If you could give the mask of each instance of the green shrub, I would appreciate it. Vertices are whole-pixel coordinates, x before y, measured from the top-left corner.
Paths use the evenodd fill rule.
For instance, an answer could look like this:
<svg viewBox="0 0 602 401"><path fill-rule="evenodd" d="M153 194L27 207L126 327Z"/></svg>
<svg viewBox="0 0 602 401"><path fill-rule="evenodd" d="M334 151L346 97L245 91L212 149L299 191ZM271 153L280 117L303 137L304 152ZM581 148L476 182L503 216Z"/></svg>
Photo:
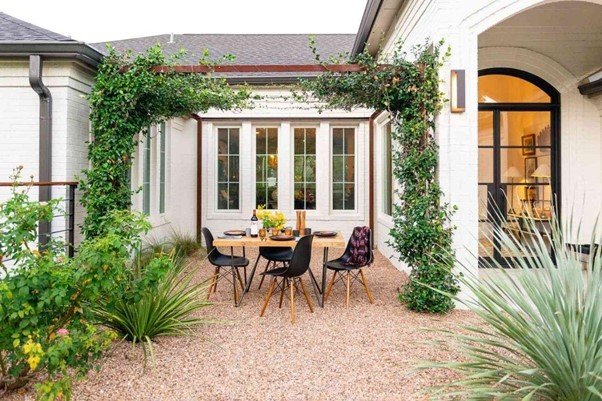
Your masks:
<svg viewBox="0 0 602 401"><path fill-rule="evenodd" d="M440 389L434 399L441 399L442 394L464 397L470 400L524 400L585 401L602 400L602 264L601 249L590 256L588 266L584 271L580 259L580 255L567 247L565 242L574 242L580 231L571 229L572 217L563 228L554 217L551 230L552 236L550 255L548 235L536 234L531 244L521 243L498 226L493 234L500 238L501 246L516 255L532 255L532 257L517 259L516 269L505 269L494 261L486 267L497 268L498 278L486 280L467 274L459 279L475 296L470 300L460 300L482 319L485 325L478 327L467 327L468 335L454 334L451 339L462 351L467 360L434 365L454 370L461 375L460 379ZM590 242L600 244L602 238L593 231ZM538 233L535 223L531 222L529 231Z"/></svg>
<svg viewBox="0 0 602 401"><path fill-rule="evenodd" d="M82 375L88 370L116 336L112 331L99 328L93 324L91 306L106 294L112 294L127 277L126 265L134 248L138 246L140 233L148 227L141 216L128 213L112 214L104 220L106 235L82 243L75 258L70 260L64 256L64 244L54 241L42 250L35 249L37 222L51 220L53 215L59 214L57 199L44 204L29 199L28 191L14 185L11 199L0 205L0 297L0 393L18 388L35 378L41 382L37 386L40 398L51 399L69 396L72 377ZM22 168L18 168L12 177L17 183Z"/></svg>
<svg viewBox="0 0 602 401"><path fill-rule="evenodd" d="M98 320L104 325L116 331L126 340L130 341L134 344L141 343L145 360L149 353L153 358L152 340L159 336L180 335L188 333L192 327L203 322L202 318L195 317L194 313L208 305L205 295L206 283L192 283L192 274L184 272L175 259L175 249L169 254L161 253L154 255L150 261L128 282L120 290L117 297L110 297L95 310Z"/></svg>

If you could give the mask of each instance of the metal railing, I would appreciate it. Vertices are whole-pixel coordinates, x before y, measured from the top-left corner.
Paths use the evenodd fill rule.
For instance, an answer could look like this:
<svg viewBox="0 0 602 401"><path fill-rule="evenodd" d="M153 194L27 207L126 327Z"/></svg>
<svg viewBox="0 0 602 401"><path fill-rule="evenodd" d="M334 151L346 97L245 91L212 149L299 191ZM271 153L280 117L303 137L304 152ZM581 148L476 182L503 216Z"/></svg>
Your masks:
<svg viewBox="0 0 602 401"><path fill-rule="evenodd" d="M21 187L65 187L65 196L61 198L64 203L64 213L53 216L53 220L61 217L65 217L65 224L63 229L52 230L52 224L39 225L38 232L38 240L41 245L46 244L53 235L65 234L65 251L69 258L73 257L75 249L75 196L78 183L74 181L58 181L56 182L24 182L16 184L12 182L0 182L0 188L12 187L15 185Z"/></svg>

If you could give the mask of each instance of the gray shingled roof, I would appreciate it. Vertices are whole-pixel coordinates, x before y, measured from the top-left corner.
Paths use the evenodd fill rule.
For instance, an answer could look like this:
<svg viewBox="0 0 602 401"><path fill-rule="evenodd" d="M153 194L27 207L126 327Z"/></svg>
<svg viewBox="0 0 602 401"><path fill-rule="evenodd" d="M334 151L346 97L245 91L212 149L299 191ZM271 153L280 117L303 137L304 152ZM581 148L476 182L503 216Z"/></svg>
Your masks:
<svg viewBox="0 0 602 401"><path fill-rule="evenodd" d="M314 35L321 56L326 57L344 52L350 52L354 42L355 34L320 34L316 35L304 34L179 34L173 36L173 43L170 42L170 34L161 35L108 42L119 51L131 50L136 53L140 53L155 44L160 44L166 53L172 54L183 48L189 52L180 64L196 64L206 48L211 58L218 58L229 53L236 56L235 64L311 64L315 62L309 47L309 37ZM101 52L106 52L106 43L91 44Z"/></svg>
<svg viewBox="0 0 602 401"><path fill-rule="evenodd" d="M64 42L75 41L68 37L48 30L11 16L0 11L0 41L12 42L15 41L57 41Z"/></svg>

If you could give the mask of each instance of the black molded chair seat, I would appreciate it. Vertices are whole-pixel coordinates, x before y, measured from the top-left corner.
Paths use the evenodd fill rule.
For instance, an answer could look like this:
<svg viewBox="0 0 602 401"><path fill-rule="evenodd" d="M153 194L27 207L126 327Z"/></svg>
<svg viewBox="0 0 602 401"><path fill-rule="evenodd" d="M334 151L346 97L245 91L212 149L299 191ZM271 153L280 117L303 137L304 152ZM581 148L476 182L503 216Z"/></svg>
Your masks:
<svg viewBox="0 0 602 401"><path fill-rule="evenodd" d="M268 260L280 262L290 261L293 255L293 249L290 247L260 247L259 252L260 256Z"/></svg>
<svg viewBox="0 0 602 401"><path fill-rule="evenodd" d="M288 269L288 267L278 267L280 268L275 268L262 273L260 274L263 275L267 275L280 277L284 277L286 272Z"/></svg>
<svg viewBox="0 0 602 401"><path fill-rule="evenodd" d="M237 267L245 267L249 265L249 261L246 257L238 256L231 257L231 256L223 254L218 254L210 258L210 262L215 266L226 267L232 266Z"/></svg>
<svg viewBox="0 0 602 401"><path fill-rule="evenodd" d="M337 258L339 259L332 260L327 262L326 265L327 268L333 270L342 271L360 269L367 266L363 265L348 265L344 264L345 260L342 258Z"/></svg>

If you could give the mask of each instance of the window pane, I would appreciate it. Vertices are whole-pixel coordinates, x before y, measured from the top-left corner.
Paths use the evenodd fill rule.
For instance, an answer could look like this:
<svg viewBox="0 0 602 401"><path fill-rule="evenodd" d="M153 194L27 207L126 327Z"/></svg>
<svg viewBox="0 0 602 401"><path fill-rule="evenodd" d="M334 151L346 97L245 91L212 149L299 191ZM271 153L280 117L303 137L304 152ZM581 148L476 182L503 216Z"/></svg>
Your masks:
<svg viewBox="0 0 602 401"><path fill-rule="evenodd" d="M521 78L505 75L494 74L482 76L478 78L478 92L479 102L484 103L551 103L551 98L545 92L535 85Z"/></svg>
<svg viewBox="0 0 602 401"><path fill-rule="evenodd" d="M478 173L478 181L481 183L493 183L494 168L493 157L493 149L487 148L480 148L478 151L478 164L479 168Z"/></svg>
<svg viewBox="0 0 602 401"><path fill-rule="evenodd" d="M259 205L266 205L267 203L266 196L267 192L266 189L266 185L262 183L257 183L256 186L256 204Z"/></svg>
<svg viewBox="0 0 602 401"><path fill-rule="evenodd" d="M333 156L333 182L343 182L345 177L344 162L344 156Z"/></svg>
<svg viewBox="0 0 602 401"><path fill-rule="evenodd" d="M316 209L316 184L314 183L312 184L307 184L306 187L305 193L306 209L310 209L311 210Z"/></svg>
<svg viewBox="0 0 602 401"><path fill-rule="evenodd" d="M344 184L340 183L337 183L333 184L333 209L338 210L343 210L344 208Z"/></svg>
<svg viewBox="0 0 602 401"><path fill-rule="evenodd" d="M339 128L335 128L334 130L333 128L333 154L337 155L340 154L344 154L344 133L343 129Z"/></svg>
<svg viewBox="0 0 602 401"><path fill-rule="evenodd" d="M218 209L228 209L228 201L229 197L228 190L228 184L220 184L222 183L218 184Z"/></svg>
<svg viewBox="0 0 602 401"><path fill-rule="evenodd" d="M295 183L294 188L294 209L305 209L305 188L303 183Z"/></svg>
<svg viewBox="0 0 602 401"><path fill-rule="evenodd" d="M239 209L239 187L238 183L233 183L229 184L229 209Z"/></svg>
<svg viewBox="0 0 602 401"><path fill-rule="evenodd" d="M261 182L265 181L265 176L266 156L264 155L258 155L256 158L256 182Z"/></svg>
<svg viewBox="0 0 602 401"><path fill-rule="evenodd" d="M345 156L345 181L348 182L354 182L355 180L355 157L353 156Z"/></svg>
<svg viewBox="0 0 602 401"><path fill-rule="evenodd" d="M305 131L304 129L296 128L294 131L294 154L304 154L305 152Z"/></svg>
<svg viewBox="0 0 602 401"><path fill-rule="evenodd" d="M493 137L494 133L493 126L493 112L481 111L478 114L478 146L493 146Z"/></svg>
<svg viewBox="0 0 602 401"><path fill-rule="evenodd" d="M239 157L237 156L230 156L229 159L229 180L232 181L238 181L239 179Z"/></svg>
<svg viewBox="0 0 602 401"><path fill-rule="evenodd" d="M229 153L232 154L238 154L239 152L239 132L238 128L232 128L231 130L230 128L229 145Z"/></svg>
<svg viewBox="0 0 602 401"><path fill-rule="evenodd" d="M228 129L225 129L222 128L218 129L218 154L228 154Z"/></svg>
<svg viewBox="0 0 602 401"><path fill-rule="evenodd" d="M500 144L503 146L518 146L530 148L535 153L535 147L546 146L551 146L551 116L550 112L519 111L521 112L500 112Z"/></svg>
<svg viewBox="0 0 602 401"><path fill-rule="evenodd" d="M314 128L307 128L306 131L306 153L309 154L315 154L316 152L316 129Z"/></svg>
<svg viewBox="0 0 602 401"><path fill-rule="evenodd" d="M345 153L348 154L354 154L355 152L355 129L351 128L347 128L346 130L345 128Z"/></svg>
<svg viewBox="0 0 602 401"><path fill-rule="evenodd" d="M345 187L344 210L354 210L355 208L355 185L353 184L346 184Z"/></svg>
<svg viewBox="0 0 602 401"><path fill-rule="evenodd" d="M258 155L267 153L266 152L266 129L264 128L257 128L256 131L256 154Z"/></svg>
<svg viewBox="0 0 602 401"><path fill-rule="evenodd" d="M268 152L270 154L277 154L278 152L278 130L275 128L272 128L268 129L268 136L267 140Z"/></svg>
<svg viewBox="0 0 602 401"><path fill-rule="evenodd" d="M304 157L302 156L295 156L294 159L294 181L297 182L304 182L305 180L304 167Z"/></svg>
<svg viewBox="0 0 602 401"><path fill-rule="evenodd" d="M315 182L316 164L316 157L314 156L307 156L305 162L305 178L306 182Z"/></svg>
<svg viewBox="0 0 602 401"><path fill-rule="evenodd" d="M218 159L218 182L227 182L228 178L228 156L219 156Z"/></svg>

